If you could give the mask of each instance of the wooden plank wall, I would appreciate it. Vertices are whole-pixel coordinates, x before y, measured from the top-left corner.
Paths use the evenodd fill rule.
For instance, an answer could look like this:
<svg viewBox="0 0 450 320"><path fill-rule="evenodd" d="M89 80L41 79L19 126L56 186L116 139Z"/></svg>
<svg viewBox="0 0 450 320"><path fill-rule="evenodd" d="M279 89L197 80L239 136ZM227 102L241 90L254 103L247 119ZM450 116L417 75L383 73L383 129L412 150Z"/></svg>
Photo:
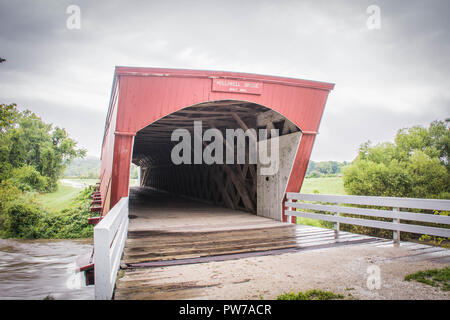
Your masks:
<svg viewBox="0 0 450 320"><path fill-rule="evenodd" d="M132 161L142 168L141 185L146 186L203 201L212 204L253 213L257 213L257 165L249 163L249 139L246 139L246 160L244 164L236 164L237 145L234 149L235 159L235 164L216 164L212 165L200 164L189 164L173 165L170 156L170 152L175 143L168 141L171 133L174 129L180 127L192 130L193 120L203 120L203 130L210 128L216 128L223 132L225 138L225 128L258 129L267 129L270 137L270 129L279 129L280 136L300 131L294 124L279 114L269 109L246 102L245 106L241 104L222 105L228 108L210 109L215 105L205 105L182 110L160 120L144 129L136 135L135 150ZM224 155L231 148L224 139ZM204 146L209 145L203 141ZM151 147L152 142L156 147Z"/></svg>

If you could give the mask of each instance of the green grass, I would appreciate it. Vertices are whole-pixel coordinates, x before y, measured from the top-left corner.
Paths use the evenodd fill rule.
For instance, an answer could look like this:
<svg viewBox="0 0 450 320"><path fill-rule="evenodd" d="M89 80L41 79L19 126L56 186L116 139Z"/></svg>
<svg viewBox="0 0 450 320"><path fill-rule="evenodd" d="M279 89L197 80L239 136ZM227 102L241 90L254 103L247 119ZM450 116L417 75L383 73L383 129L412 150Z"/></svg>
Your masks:
<svg viewBox="0 0 450 320"><path fill-rule="evenodd" d="M343 181L342 177L322 177L318 178L305 178L302 186L301 193L306 193L313 194L311 193L327 194L346 195L343 184Z"/></svg>
<svg viewBox="0 0 450 320"><path fill-rule="evenodd" d="M81 189L66 185L60 183L56 192L50 193L38 194L37 199L47 210L52 211L59 211L66 208L70 206L79 193Z"/></svg>
<svg viewBox="0 0 450 320"><path fill-rule="evenodd" d="M297 293L292 292L279 295L276 300L329 300L342 299L345 297L344 296L340 294L336 294L332 292L315 289L311 290L309 290L305 292L301 292L301 291Z"/></svg>
<svg viewBox="0 0 450 320"><path fill-rule="evenodd" d="M98 182L98 179L63 179L67 181L67 183L59 182L57 191L52 193L43 193L37 195L37 199L44 207L46 209L50 211L59 211L66 208L70 207L74 200L82 189L87 186L92 185ZM130 186L138 186L138 179L130 179ZM72 182L74 185L69 184Z"/></svg>
<svg viewBox="0 0 450 320"><path fill-rule="evenodd" d="M332 222L324 221L308 218L297 217L297 224L316 227L322 228L333 229L333 225L334 226Z"/></svg>
<svg viewBox="0 0 450 320"><path fill-rule="evenodd" d="M446 291L450 291L450 266L443 269L433 269L421 271L414 273L405 276L405 280L408 281L414 280L431 286L437 287L441 287L442 290Z"/></svg>
<svg viewBox="0 0 450 320"><path fill-rule="evenodd" d="M307 193L311 194L315 193L322 194L329 194L346 195L343 185L342 177L322 177L318 178L305 178L302 186L301 193ZM324 228L333 228L333 223L328 222L314 219L307 218L303 218L297 217L297 224L305 225Z"/></svg>

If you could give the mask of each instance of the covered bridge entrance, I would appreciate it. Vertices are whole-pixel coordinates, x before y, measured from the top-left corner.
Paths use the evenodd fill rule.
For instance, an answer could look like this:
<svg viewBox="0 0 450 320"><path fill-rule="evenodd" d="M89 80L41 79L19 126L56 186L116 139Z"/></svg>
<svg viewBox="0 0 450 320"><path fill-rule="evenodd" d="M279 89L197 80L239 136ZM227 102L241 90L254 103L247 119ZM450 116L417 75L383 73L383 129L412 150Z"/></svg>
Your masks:
<svg viewBox="0 0 450 320"><path fill-rule="evenodd" d="M123 197L127 197L129 193L130 162L140 166L140 186L192 199L217 206L240 210L281 221L288 221L283 212L282 202L286 192L298 192L301 187L329 91L333 89L334 84L295 79L229 72L142 68L116 67L102 148L101 165L100 198L98 209L103 217ZM178 150L184 133L190 133L189 149ZM232 130L236 135L229 141L226 130ZM213 157L213 163L204 157L206 152ZM182 163L173 160L173 155L182 157ZM238 133L244 133L244 142L240 141ZM177 129L182 130L180 134L173 134ZM224 139L216 138L219 132ZM214 145L216 150L208 153ZM261 159L263 153L267 158Z"/></svg>
<svg viewBox="0 0 450 320"><path fill-rule="evenodd" d="M184 262L194 263L234 254L243 255L298 247L300 241L297 227L282 222L294 222L296 218L285 215L284 203L287 192L298 192L301 187L329 91L333 89L333 84L304 80L229 72L142 68L116 67L102 148L100 182L92 210L101 213L92 222L102 221L95 234L95 260L102 259L107 263L95 263L96 292L100 293L99 297L110 297L116 276L104 276L116 273L124 245L122 267L129 268ZM140 187L129 188L130 168L131 161L140 168ZM100 288L100 276L107 287ZM137 289L133 286L125 289L135 293ZM145 283L146 279L138 279L138 283ZM100 252L111 252L103 257Z"/></svg>

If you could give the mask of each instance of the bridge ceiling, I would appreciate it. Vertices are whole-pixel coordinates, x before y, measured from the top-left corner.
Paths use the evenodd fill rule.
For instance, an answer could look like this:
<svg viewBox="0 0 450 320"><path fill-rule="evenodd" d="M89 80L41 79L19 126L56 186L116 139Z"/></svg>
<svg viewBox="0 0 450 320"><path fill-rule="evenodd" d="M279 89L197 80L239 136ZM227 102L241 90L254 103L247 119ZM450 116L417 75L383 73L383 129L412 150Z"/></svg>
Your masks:
<svg viewBox="0 0 450 320"><path fill-rule="evenodd" d="M184 165L173 165L171 158L171 150L178 141L171 142L171 133L177 129L187 129L193 138L194 126L194 121L202 121L202 130L213 128L220 130L225 138L225 129L266 129L270 138L270 129L279 129L279 136L299 131L298 127L281 115L268 108L254 103L231 100L223 100L221 101L207 102L183 109L169 115L145 127L136 134L134 142L133 162L141 167L141 184L176 194L180 194L230 208L244 210L256 213L257 200L256 189L257 168L255 164L249 162L248 146L249 142L246 138L246 158L244 164ZM237 152L237 144L232 152ZM204 142L204 146L209 143ZM224 147L229 149L229 145Z"/></svg>

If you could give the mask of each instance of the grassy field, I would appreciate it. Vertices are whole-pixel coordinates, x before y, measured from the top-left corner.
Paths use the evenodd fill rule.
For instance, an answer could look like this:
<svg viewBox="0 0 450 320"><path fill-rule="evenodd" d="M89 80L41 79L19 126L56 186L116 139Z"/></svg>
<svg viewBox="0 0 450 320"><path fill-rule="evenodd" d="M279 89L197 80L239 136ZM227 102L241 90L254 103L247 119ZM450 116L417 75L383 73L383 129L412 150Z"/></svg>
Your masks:
<svg viewBox="0 0 450 320"><path fill-rule="evenodd" d="M88 186L96 183L99 179L61 179L58 184L58 188L56 192L50 193L38 194L38 200L44 207L50 211L58 211L66 208L70 206L81 190Z"/></svg>
<svg viewBox="0 0 450 320"><path fill-rule="evenodd" d="M60 183L59 183L57 191L52 193L39 194L37 197L39 202L47 209L51 211L57 211L68 207L80 192L81 188L78 188Z"/></svg>
<svg viewBox="0 0 450 320"><path fill-rule="evenodd" d="M301 193L306 193L310 194L314 193L323 194L330 194L345 195L346 193L343 186L343 182L342 177L323 177L319 178L305 178L301 191ZM307 225L312 226L324 228L332 228L333 224L329 222L306 218L301 218L297 217L297 224Z"/></svg>
<svg viewBox="0 0 450 320"><path fill-rule="evenodd" d="M68 207L77 196L80 191L89 185L93 185L98 182L98 179L63 179L59 181L58 188L57 192L40 194L37 197L38 201L47 209L51 211L57 211ZM130 179L130 186L138 186L138 179Z"/></svg>
<svg viewBox="0 0 450 320"><path fill-rule="evenodd" d="M305 178L302 188L300 192L309 194L313 193L326 194L330 194L345 195L346 193L343 186L343 182L342 177L322 177L320 178Z"/></svg>

